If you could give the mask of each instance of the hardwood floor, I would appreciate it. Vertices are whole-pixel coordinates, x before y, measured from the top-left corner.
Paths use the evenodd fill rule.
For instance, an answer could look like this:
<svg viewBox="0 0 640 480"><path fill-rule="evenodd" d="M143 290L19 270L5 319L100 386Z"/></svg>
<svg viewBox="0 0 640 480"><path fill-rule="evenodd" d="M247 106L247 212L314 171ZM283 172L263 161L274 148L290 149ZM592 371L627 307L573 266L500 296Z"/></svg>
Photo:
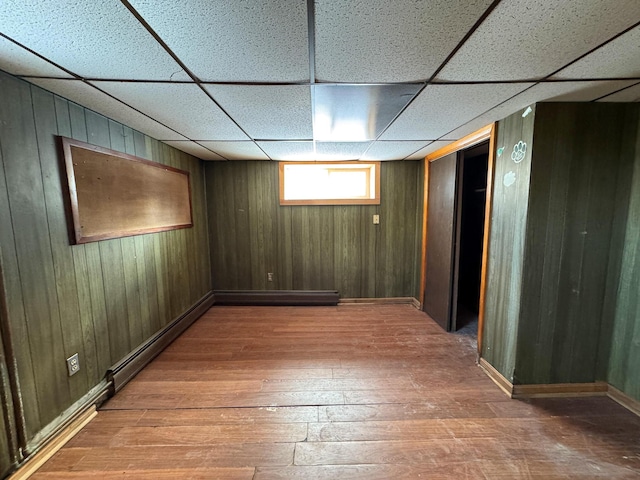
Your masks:
<svg viewBox="0 0 640 480"><path fill-rule="evenodd" d="M410 305L348 305L336 307L214 307L113 398L101 407L99 415L34 475L33 479L257 479L493 479L640 478L640 419L606 397L519 401L508 399L475 364L475 337L444 333L433 321Z"/></svg>

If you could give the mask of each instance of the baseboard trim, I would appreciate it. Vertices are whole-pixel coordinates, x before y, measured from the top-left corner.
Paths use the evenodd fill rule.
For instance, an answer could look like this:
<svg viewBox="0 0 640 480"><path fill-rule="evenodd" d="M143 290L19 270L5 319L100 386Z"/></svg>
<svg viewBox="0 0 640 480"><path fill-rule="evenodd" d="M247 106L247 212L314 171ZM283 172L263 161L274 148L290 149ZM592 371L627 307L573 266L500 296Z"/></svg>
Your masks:
<svg viewBox="0 0 640 480"><path fill-rule="evenodd" d="M637 415L640 416L640 401L637 400L629 396L615 387L609 384L607 394L610 398Z"/></svg>
<svg viewBox="0 0 640 480"><path fill-rule="evenodd" d="M38 432L27 444L23 450L23 454L25 461L36 454L48 444L56 439L59 434L64 431L88 410L105 401L109 397L111 386L105 378L82 397L64 411L55 419Z"/></svg>
<svg viewBox="0 0 640 480"><path fill-rule="evenodd" d="M387 297L385 298L342 298L339 300L338 305L370 304L410 304L414 306L419 305L415 308L419 308L420 303L416 299L412 297Z"/></svg>
<svg viewBox="0 0 640 480"><path fill-rule="evenodd" d="M332 290L214 290L216 305L239 306L334 306L338 304L339 298L338 291Z"/></svg>
<svg viewBox="0 0 640 480"><path fill-rule="evenodd" d="M420 301L414 297L411 297L412 303L415 308L419 310L422 310L422 305Z"/></svg>
<svg viewBox="0 0 640 480"><path fill-rule="evenodd" d="M592 396L607 396L608 384L603 382L590 382L588 383L571 383L514 385L512 397L516 399L523 398L569 397Z"/></svg>
<svg viewBox="0 0 640 480"><path fill-rule="evenodd" d="M539 398L557 398L607 396L636 415L640 416L640 402L611 385L605 382L570 383L550 384L538 384L514 385L510 382L488 362L484 358L480 358L478 364L492 381L505 393L510 397L514 399Z"/></svg>
<svg viewBox="0 0 640 480"><path fill-rule="evenodd" d="M107 378L110 380L114 393L120 390L138 373L152 360L159 354L172 342L178 337L215 303L217 303L217 299L213 292L209 292L199 300L187 311L142 344L110 369L107 373Z"/></svg>
<svg viewBox="0 0 640 480"><path fill-rule="evenodd" d="M97 415L96 405L92 405L79 415L61 431L56 434L53 438L36 453L30 457L18 469L18 470L8 477L7 480L26 480L32 475L48 460L57 452Z"/></svg>
<svg viewBox="0 0 640 480"><path fill-rule="evenodd" d="M511 398L513 397L513 384L506 379L500 372L487 361L483 358L479 358L478 365L487 375L505 394Z"/></svg>

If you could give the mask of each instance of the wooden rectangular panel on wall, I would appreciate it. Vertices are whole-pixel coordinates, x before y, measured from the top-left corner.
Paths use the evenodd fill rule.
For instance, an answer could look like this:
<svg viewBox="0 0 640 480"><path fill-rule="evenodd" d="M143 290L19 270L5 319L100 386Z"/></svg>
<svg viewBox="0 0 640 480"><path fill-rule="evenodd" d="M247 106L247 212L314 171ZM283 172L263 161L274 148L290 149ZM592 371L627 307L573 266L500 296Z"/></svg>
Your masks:
<svg viewBox="0 0 640 480"><path fill-rule="evenodd" d="M223 290L244 289L321 289L338 290L342 297L375 297L412 296L415 289L418 225L417 206L419 162L390 162L382 165L381 205L309 206L279 206L278 201L278 165L274 162L218 162L206 164L212 267L215 289ZM381 225L374 225L372 215L381 213ZM267 282L267 272L274 272L274 282Z"/></svg>
<svg viewBox="0 0 640 480"><path fill-rule="evenodd" d="M62 144L68 181L75 243L80 243L183 228L192 226L190 185L188 172L173 167L152 162L118 151L62 137ZM118 141L117 147L124 150L124 143L120 144L120 139L116 134L111 140Z"/></svg>
<svg viewBox="0 0 640 480"><path fill-rule="evenodd" d="M59 421L59 415L101 381L107 369L197 301L211 289L202 161L167 148L152 148L160 143L89 110L4 73L0 73L0 207L0 237L3 265L7 279L9 320L13 329L17 360L29 442L36 442ZM202 200L193 209L194 227L176 235L172 232L80 245L69 245L62 184L63 178L56 141L57 134L189 170L193 197ZM80 372L71 377L67 376L65 359L76 351L80 356Z"/></svg>

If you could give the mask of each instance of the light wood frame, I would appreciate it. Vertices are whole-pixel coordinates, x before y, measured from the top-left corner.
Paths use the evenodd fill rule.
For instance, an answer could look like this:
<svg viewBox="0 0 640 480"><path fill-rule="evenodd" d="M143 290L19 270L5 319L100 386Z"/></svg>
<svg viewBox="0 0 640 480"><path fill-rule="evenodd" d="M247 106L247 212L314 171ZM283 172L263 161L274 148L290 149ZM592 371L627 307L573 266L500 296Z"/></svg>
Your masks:
<svg viewBox="0 0 640 480"><path fill-rule="evenodd" d="M288 205L380 205L380 177L381 161L341 161L337 162L327 161L307 162L299 161L301 162L292 161L290 162L279 162L279 200L281 206ZM374 175L375 189L374 198L367 199L363 198L357 199L352 198L348 199L323 199L301 200L288 200L284 198L284 170L286 165L350 165L363 167L365 165L374 165L375 177Z"/></svg>
<svg viewBox="0 0 640 480"><path fill-rule="evenodd" d="M420 290L420 303L424 306L426 278L427 232L429 184L429 173L430 163L451 153L466 149L489 139L489 149L485 211L481 273L480 296L477 340L478 344L478 359L480 356L482 347L485 303L490 230L493 183L493 177L495 157L495 140L497 133L497 122L486 126L426 156L424 162L424 182L422 240Z"/></svg>
<svg viewBox="0 0 640 480"><path fill-rule="evenodd" d="M193 227L189 172L137 157L64 137L60 138L66 172L71 222L71 242L79 244L107 239Z"/></svg>

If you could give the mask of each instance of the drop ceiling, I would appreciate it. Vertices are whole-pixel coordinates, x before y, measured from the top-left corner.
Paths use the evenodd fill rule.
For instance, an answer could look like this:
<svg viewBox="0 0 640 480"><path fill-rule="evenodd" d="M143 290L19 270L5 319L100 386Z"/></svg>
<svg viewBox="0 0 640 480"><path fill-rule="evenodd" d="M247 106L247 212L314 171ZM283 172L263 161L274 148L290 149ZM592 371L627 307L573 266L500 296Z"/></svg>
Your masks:
<svg viewBox="0 0 640 480"><path fill-rule="evenodd" d="M0 69L94 110L205 160L417 160L442 146L537 101L586 101L636 102L640 100L640 0L240 0L103 0L99 2L72 0L3 0L0 4Z"/></svg>

